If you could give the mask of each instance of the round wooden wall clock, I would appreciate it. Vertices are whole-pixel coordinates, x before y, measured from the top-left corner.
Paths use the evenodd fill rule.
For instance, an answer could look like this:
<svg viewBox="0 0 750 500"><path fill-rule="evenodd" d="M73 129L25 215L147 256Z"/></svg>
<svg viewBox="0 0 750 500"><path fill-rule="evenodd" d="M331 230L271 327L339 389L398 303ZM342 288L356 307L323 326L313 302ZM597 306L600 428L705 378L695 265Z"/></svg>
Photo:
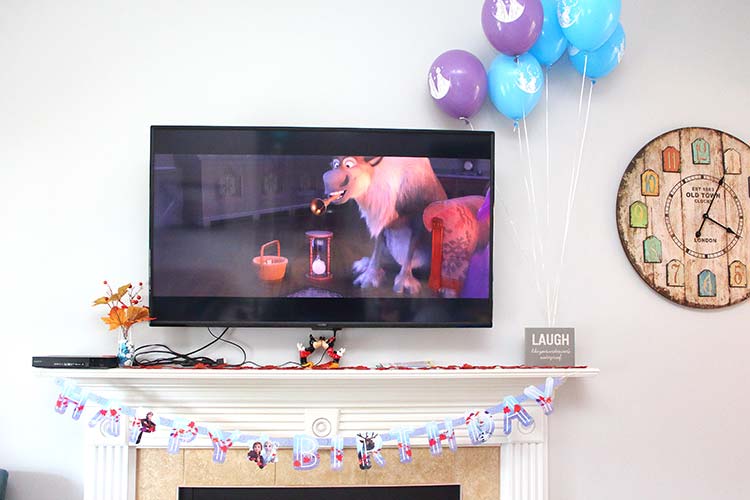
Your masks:
<svg viewBox="0 0 750 500"><path fill-rule="evenodd" d="M622 177L617 200L617 225L623 247L632 265L644 281L666 298L683 305L700 308L718 308L738 303L750 297L747 272L750 252L750 147L735 137L717 130L702 128L683 128L663 134L650 142L636 154Z"/></svg>

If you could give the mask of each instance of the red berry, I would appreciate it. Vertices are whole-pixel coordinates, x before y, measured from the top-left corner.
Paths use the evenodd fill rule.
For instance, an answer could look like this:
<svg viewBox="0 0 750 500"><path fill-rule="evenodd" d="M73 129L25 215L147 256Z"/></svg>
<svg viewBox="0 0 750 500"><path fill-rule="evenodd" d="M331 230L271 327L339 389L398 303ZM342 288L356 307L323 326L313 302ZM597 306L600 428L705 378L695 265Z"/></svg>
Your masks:
<svg viewBox="0 0 750 500"><path fill-rule="evenodd" d="M104 280L103 283L105 285L109 284L108 283L107 280Z"/></svg>
<svg viewBox="0 0 750 500"><path fill-rule="evenodd" d="M129 284L128 287L129 289L132 288L132 284Z"/></svg>
<svg viewBox="0 0 750 500"><path fill-rule="evenodd" d="M137 297L136 295L136 299L140 300L142 298L139 294Z"/></svg>
<svg viewBox="0 0 750 500"><path fill-rule="evenodd" d="M141 282L140 281L138 285L141 286L144 284Z"/></svg>

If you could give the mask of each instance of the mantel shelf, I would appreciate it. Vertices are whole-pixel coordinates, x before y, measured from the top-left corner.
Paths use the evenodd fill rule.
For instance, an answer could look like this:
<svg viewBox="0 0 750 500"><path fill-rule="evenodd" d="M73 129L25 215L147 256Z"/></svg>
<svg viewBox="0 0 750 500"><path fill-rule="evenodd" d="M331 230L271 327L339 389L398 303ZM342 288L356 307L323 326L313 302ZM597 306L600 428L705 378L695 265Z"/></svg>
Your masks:
<svg viewBox="0 0 750 500"><path fill-rule="evenodd" d="M128 368L103 370L85 369L36 369L39 376L69 380L90 391L130 406L144 406L182 413L200 408L277 407L331 407L335 408L368 407L449 406L495 404L505 395L520 395L528 385L541 385L547 377L579 378L592 377L600 372L595 368L513 368L484 369L372 370L342 369L338 370L254 369L184 369L176 368L146 369Z"/></svg>
<svg viewBox="0 0 750 500"><path fill-rule="evenodd" d="M564 368L535 368L513 367L511 368L473 369L386 369L382 370L364 369L333 369L329 370L317 369L304 370L296 369L193 369L171 368L152 369L130 368L106 369L36 369L40 375L55 378L65 378L81 382L104 383L162 381L190 384L199 381L223 383L230 381L239 381L251 384L255 381L284 380L296 381L315 380L320 382L331 381L359 381L376 380L385 382L389 380L442 380L495 380L510 379L539 380L547 377L582 378L597 376L600 369L588 367Z"/></svg>

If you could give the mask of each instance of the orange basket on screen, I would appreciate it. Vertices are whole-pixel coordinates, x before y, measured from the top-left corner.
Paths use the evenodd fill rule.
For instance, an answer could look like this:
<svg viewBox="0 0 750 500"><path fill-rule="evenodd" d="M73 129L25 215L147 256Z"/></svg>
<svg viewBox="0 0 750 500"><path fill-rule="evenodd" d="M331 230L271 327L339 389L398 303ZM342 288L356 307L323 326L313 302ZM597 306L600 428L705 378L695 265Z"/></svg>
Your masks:
<svg viewBox="0 0 750 500"><path fill-rule="evenodd" d="M279 240L273 240L262 245L260 251L260 255L253 258L253 263L258 267L260 279L264 281L276 281L281 280L284 276L288 262L288 258L280 256L280 244ZM277 255L265 255L266 248L275 244L277 247Z"/></svg>

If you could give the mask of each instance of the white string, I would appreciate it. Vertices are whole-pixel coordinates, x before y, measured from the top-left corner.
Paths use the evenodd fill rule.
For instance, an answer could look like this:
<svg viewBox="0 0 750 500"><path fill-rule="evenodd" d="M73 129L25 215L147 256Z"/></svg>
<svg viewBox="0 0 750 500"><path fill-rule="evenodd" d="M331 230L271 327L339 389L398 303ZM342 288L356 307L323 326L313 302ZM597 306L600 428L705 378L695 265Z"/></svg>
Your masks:
<svg viewBox="0 0 750 500"><path fill-rule="evenodd" d="M545 87L545 133L546 155L546 221L547 231L549 230L550 220L550 204L549 200L550 196L550 153L549 130L549 66L546 70Z"/></svg>
<svg viewBox="0 0 750 500"><path fill-rule="evenodd" d="M527 163L531 196L532 224L532 254L535 266L534 270L534 276L538 293L543 304L545 315L549 316L549 310L545 307L546 303L541 287L540 276L545 276L545 269L544 246L539 232L538 213L538 206L536 200L535 185L535 181L533 173L532 162L526 117L524 113L523 118L523 126L526 145ZM538 251L538 259L537 256L537 244L539 248Z"/></svg>
<svg viewBox="0 0 750 500"><path fill-rule="evenodd" d="M519 251L524 262L528 264L527 256L525 249L522 244L515 224L506 206L502 200L498 199L497 201L499 202L505 212L506 218L511 228L514 242L515 245Z"/></svg>
<svg viewBox="0 0 750 500"><path fill-rule="evenodd" d="M524 263L530 267L535 276L535 283L537 291L540 300L543 300L537 272L538 267L537 264L538 259L537 259L534 239L532 236L532 249L531 251L533 262L529 262L527 258L527 253L520 243L520 239L516 231L516 238L519 239L518 247L522 252L524 259ZM514 123L514 132L516 132L518 136L519 148L519 161L523 161L523 146L520 129L517 120ZM527 204L531 209L532 205L531 192L527 176L524 174L523 179L527 200ZM509 215L506 210L509 220L511 220ZM514 231L515 233L515 226L512 226Z"/></svg>
<svg viewBox="0 0 750 500"><path fill-rule="evenodd" d="M574 189L576 175L574 167L571 171L571 175L566 206L565 225L562 247L560 249L560 262L555 272L555 284L553 288L552 310L553 308L552 321L553 325L556 318L556 313L558 305L559 291L559 284L561 279L562 267L562 262L564 258L565 248L567 237L567 230L571 214L574 197ZM581 141L581 116L586 78L587 62L588 55L584 55L584 70L582 74L582 78L581 89L579 97L578 112L576 126L577 133L576 140L579 144Z"/></svg>
<svg viewBox="0 0 750 500"><path fill-rule="evenodd" d="M586 135L589 121L594 82L592 81L590 86L583 130L580 143L577 162L573 177L571 207L574 201L581 169ZM563 236L560 258L559 268L555 285L553 301L553 312L552 321L555 325L559 300L560 278L561 270L562 270L565 258L568 234L570 222L570 214L571 210L569 209L566 215L566 219Z"/></svg>
<svg viewBox="0 0 750 500"><path fill-rule="evenodd" d="M459 117L459 120L461 120L467 125L470 127L470 130L474 131L474 128L472 123L469 119L468 117Z"/></svg>
<svg viewBox="0 0 750 500"><path fill-rule="evenodd" d="M586 78L587 64L588 56L586 53L584 56L584 66L582 76L582 81L579 100L578 114L577 118L579 121L576 125L580 125L580 121L581 114L584 90Z"/></svg>
<svg viewBox="0 0 750 500"><path fill-rule="evenodd" d="M546 176L545 199L545 205L546 221L544 234L549 238L550 230L550 199L551 195L550 182L550 152L549 129L549 67L546 68L545 89L545 135L546 157ZM548 327L552 326L551 323L550 284L549 272L543 273L545 284L545 295L547 323Z"/></svg>
<svg viewBox="0 0 750 500"><path fill-rule="evenodd" d="M521 160L522 162L523 156L523 151L521 135L520 130L518 126L518 122L514 122L514 132L518 133L519 149L519 160Z"/></svg>

